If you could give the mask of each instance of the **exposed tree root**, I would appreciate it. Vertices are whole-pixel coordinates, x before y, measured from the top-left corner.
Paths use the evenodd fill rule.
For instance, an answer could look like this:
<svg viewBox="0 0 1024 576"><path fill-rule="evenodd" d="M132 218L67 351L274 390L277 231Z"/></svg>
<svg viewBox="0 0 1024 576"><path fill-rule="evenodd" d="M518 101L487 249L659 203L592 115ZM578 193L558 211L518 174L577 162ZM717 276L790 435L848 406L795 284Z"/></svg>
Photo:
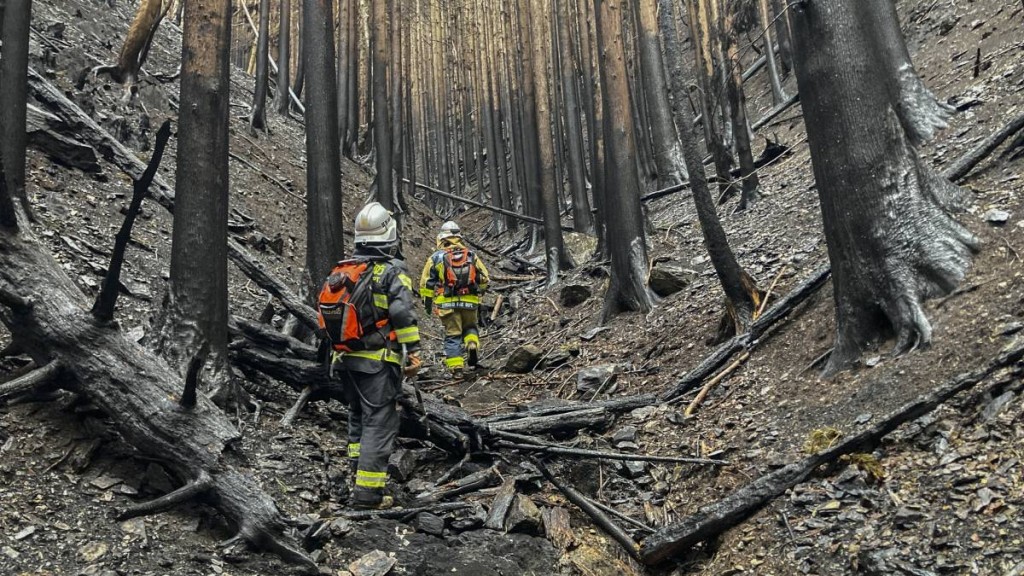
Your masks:
<svg viewBox="0 0 1024 576"><path fill-rule="evenodd" d="M33 370L0 385L0 402L11 397L32 392L48 385L55 381L61 373L62 367L59 360L52 360L47 364L39 368Z"/></svg>

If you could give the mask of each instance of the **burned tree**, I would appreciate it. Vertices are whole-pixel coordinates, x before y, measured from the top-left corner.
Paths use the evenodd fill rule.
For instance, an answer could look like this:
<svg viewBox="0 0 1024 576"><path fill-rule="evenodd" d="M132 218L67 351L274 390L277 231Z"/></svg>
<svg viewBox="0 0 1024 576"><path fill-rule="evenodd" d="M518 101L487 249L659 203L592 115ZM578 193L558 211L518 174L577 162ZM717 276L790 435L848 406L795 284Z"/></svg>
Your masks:
<svg viewBox="0 0 1024 576"><path fill-rule="evenodd" d="M570 21L576 16L573 11L568 10L566 0L556 0L556 8L553 13L557 19L559 54L562 65L562 87L564 102L567 146L568 150L567 169L571 189L574 231L591 233L594 229L589 200L587 194L585 177L584 148L575 61L573 57L574 48L570 33Z"/></svg>
<svg viewBox="0 0 1024 576"><path fill-rule="evenodd" d="M280 5L279 42L278 61L279 59L275 101L275 106L279 114L287 116L290 108L290 55L291 33L291 0L281 0Z"/></svg>
<svg viewBox="0 0 1024 576"><path fill-rule="evenodd" d="M659 38L656 0L639 0L639 57L645 84L643 92L649 117L655 164L658 174L658 187L664 188L680 183L686 179L686 175L678 136L674 124L668 99L669 89L666 81L661 42ZM678 59L677 55L672 55L672 59Z"/></svg>
<svg viewBox="0 0 1024 576"><path fill-rule="evenodd" d="M303 49L302 56L307 74L306 146L307 150L307 243L305 283L311 295L330 269L332 264L342 256L344 246L341 186L340 179L340 145L338 135L337 108L332 0L303 0Z"/></svg>
<svg viewBox="0 0 1024 576"><path fill-rule="evenodd" d="M260 0L259 9L259 26L256 55L256 70L254 98L249 120L250 130L266 130L266 104L269 81L269 36L270 0Z"/></svg>
<svg viewBox="0 0 1024 576"><path fill-rule="evenodd" d="M116 64L100 66L93 69L94 74L107 74L117 83L127 85L130 93L134 95L139 74L145 62L155 34L160 23L170 9L172 4L171 0L142 0L128 31L121 49Z"/></svg>
<svg viewBox="0 0 1024 576"><path fill-rule="evenodd" d="M601 56L602 101L604 105L605 189L607 246L611 257L611 279L605 298L602 319L606 320L621 311L650 311L654 304L646 283L648 257L639 195L640 185L636 167L636 145L622 33L622 20L625 3L621 0L594 0L598 32L598 52Z"/></svg>
<svg viewBox="0 0 1024 576"><path fill-rule="evenodd" d="M2 33L3 44L0 56L0 180L6 188L5 194L19 199L26 213L30 214L26 191L25 178L26 164L24 151L27 144L26 125L27 71L31 9L31 0L7 0L4 15ZM2 216L6 221L14 216L5 205Z"/></svg>
<svg viewBox="0 0 1024 576"><path fill-rule="evenodd" d="M372 45L371 50L373 58L372 74L373 124L374 144L376 148L377 190L376 199L385 207L390 210L394 209L392 138L388 101L388 61L390 56L388 37L389 23L388 19L389 13L387 0L372 0Z"/></svg>
<svg viewBox="0 0 1024 576"><path fill-rule="evenodd" d="M921 304L925 299L952 292L964 276L978 241L948 213L962 191L940 176L920 159L915 147L944 126L949 110L924 85L912 66L891 0L870 0L865 7L838 0L819 0L798 5L792 12L795 64L832 269L837 322L835 347L825 371L829 374L853 364L868 344L890 334L896 337L893 353L902 353L931 341L931 327Z"/></svg>
<svg viewBox="0 0 1024 576"><path fill-rule="evenodd" d="M183 34L180 101L192 103L180 111L170 278L158 331L157 346L172 367L182 370L190 359L208 349L214 370L213 383L216 394L234 391L227 355L227 328L228 306L227 268L229 73L231 0L197 0L186 5Z"/></svg>

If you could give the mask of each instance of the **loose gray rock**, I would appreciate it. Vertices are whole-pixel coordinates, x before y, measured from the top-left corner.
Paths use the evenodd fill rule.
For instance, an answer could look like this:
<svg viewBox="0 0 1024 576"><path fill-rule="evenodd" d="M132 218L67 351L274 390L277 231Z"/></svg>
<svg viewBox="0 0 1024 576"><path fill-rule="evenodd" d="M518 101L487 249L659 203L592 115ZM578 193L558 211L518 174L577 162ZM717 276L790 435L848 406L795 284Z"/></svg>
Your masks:
<svg viewBox="0 0 1024 576"><path fill-rule="evenodd" d="M637 428L634 426L624 426L616 431L613 435L612 440L614 446L619 447L619 444L626 442L635 443L637 435Z"/></svg>
<svg viewBox="0 0 1024 576"><path fill-rule="evenodd" d="M694 271L673 266L657 266L651 270L649 281L650 288L660 297L666 297L676 293L687 287L697 275Z"/></svg>
<svg viewBox="0 0 1024 576"><path fill-rule="evenodd" d="M437 536L442 536L444 531L445 525L444 519L427 512L422 512L416 516L414 523L414 527L421 532Z"/></svg>
<svg viewBox="0 0 1024 576"><path fill-rule="evenodd" d="M536 368L543 356L541 349L534 345L530 344L526 344L516 349L508 358L505 365L505 370L509 372L525 374Z"/></svg>
<svg viewBox="0 0 1024 576"><path fill-rule="evenodd" d="M620 474L629 479L635 479L645 475L647 468L647 463L642 461L623 461L619 469Z"/></svg>
<svg viewBox="0 0 1024 576"><path fill-rule="evenodd" d="M986 222L995 225L1002 225L1006 223L1010 216L1009 212L998 209L990 209L983 216Z"/></svg>
<svg viewBox="0 0 1024 576"><path fill-rule="evenodd" d="M617 377L615 364L604 364L587 367L580 370L577 376L577 391L584 393L593 393L602 386L606 386L614 383Z"/></svg>
<svg viewBox="0 0 1024 576"><path fill-rule="evenodd" d="M506 531L537 535L543 534L543 520L542 515L538 507L533 503L531 499L521 494L518 494L508 515L506 525Z"/></svg>

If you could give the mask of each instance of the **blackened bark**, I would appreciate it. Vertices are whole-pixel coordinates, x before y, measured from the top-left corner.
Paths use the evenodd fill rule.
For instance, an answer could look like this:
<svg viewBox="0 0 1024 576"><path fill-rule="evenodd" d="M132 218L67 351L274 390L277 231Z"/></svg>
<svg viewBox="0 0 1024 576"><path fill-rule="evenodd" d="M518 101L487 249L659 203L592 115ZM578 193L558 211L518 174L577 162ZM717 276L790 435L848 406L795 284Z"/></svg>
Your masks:
<svg viewBox="0 0 1024 576"><path fill-rule="evenodd" d="M572 268L573 264L564 246L561 227L558 193L558 184L555 179L551 102L548 71L546 66L551 36L549 28L543 24L547 13L545 0L531 0L532 12L535 25L536 37L532 44L532 69L536 99L537 131L537 143L541 184L539 197L544 224L544 233L548 278L549 284L557 281L559 272Z"/></svg>
<svg viewBox="0 0 1024 576"><path fill-rule="evenodd" d="M398 200L402 188L401 183L405 175L404 170L403 143L402 101L403 95L401 70L402 62L402 43L406 41L403 37L402 30L402 0L391 0L390 8L388 12L390 16L390 52L389 59L390 87L387 94L390 104L389 124L391 131L390 152L394 173L397 177L393 176L392 185L393 208L401 212L401 204Z"/></svg>
<svg viewBox="0 0 1024 576"><path fill-rule="evenodd" d="M732 321L734 333L739 334L746 332L753 319L761 296L752 278L740 267L730 246L727 237L718 217L708 184L701 155L698 150L696 136L693 126L693 115L687 104L681 108L682 121L679 126L683 154L689 174L690 186L706 247L727 300L727 311Z"/></svg>
<svg viewBox="0 0 1024 576"><path fill-rule="evenodd" d="M388 35L388 13L386 0L372 0L372 24L371 49L373 56L373 96L374 143L376 147L377 201L390 210L394 209L393 170L393 162L391 142L392 137L389 114L388 73L389 48Z"/></svg>
<svg viewBox="0 0 1024 576"><path fill-rule="evenodd" d="M528 215L535 216L540 215L540 195L541 183L537 133L538 125L534 76L531 61L534 42L528 7L529 0L519 0L516 5L521 45L520 54L520 75L522 86L522 97L520 101L523 118L523 138L525 165L525 177L526 183L524 209Z"/></svg>
<svg viewBox="0 0 1024 576"><path fill-rule="evenodd" d="M773 16L775 19L775 30L778 38L779 50L779 56L782 66L782 70L783 74L789 74L793 67L792 40L791 19L785 12L788 8L788 3L781 0L771 0Z"/></svg>
<svg viewBox="0 0 1024 576"><path fill-rule="evenodd" d="M775 41L773 31L772 17L772 12L769 5L769 0L758 0L758 11L760 15L765 50L764 54L769 72L769 78L772 90L774 102L777 105L785 101L787 98L782 88L780 76L776 62L775 55Z"/></svg>
<svg viewBox="0 0 1024 576"><path fill-rule="evenodd" d="M303 89L305 84L306 60L305 52L306 39L305 10L306 0L298 0L301 7L298 21L296 59L296 71L292 90L297 98L301 98Z"/></svg>
<svg viewBox="0 0 1024 576"><path fill-rule="evenodd" d="M602 103L606 105L604 124L607 243L611 258L611 277L604 304L602 320L607 320L621 311L638 311L646 313L653 307L653 301L646 285L648 258L639 196L640 186L635 162L636 144L623 43L622 24L623 11L629 9L622 0L593 0L597 16L598 52L601 56Z"/></svg>
<svg viewBox="0 0 1024 576"><path fill-rule="evenodd" d="M684 59L675 17L674 10L677 3L673 0L658 0L658 26L665 57L664 60L669 81L669 87L672 97L672 117L679 133L679 140L683 139L681 125L686 119L679 107L690 105L687 88L687 75L683 66Z"/></svg>
<svg viewBox="0 0 1024 576"><path fill-rule="evenodd" d="M347 157L351 158L355 156L360 125L359 106L359 56L361 44L359 40L360 20L360 14L358 0L340 0L349 4L348 38L348 52L347 56L349 66L347 88L348 114L347 112L348 125L347 130L344 134L343 149Z"/></svg>
<svg viewBox="0 0 1024 576"><path fill-rule="evenodd" d="M662 55L662 49L658 33L657 10L656 0L639 0L639 53L644 82L644 92L650 125L655 164L658 174L658 188L664 188L680 183L686 179L686 175L676 128L674 124L668 99L669 90L664 72L665 68Z"/></svg>
<svg viewBox="0 0 1024 576"><path fill-rule="evenodd" d="M279 33L278 70L275 105L279 114L287 116L290 108L290 66L291 22L291 0L281 0L280 9L280 29Z"/></svg>
<svg viewBox="0 0 1024 576"><path fill-rule="evenodd" d="M31 0L7 0L2 32L3 44L0 54L0 156L2 160L0 174L5 180L6 191L3 195L19 199L25 213L31 215L27 198L25 181L26 161L25 153L27 142L26 124L27 74L31 12ZM15 222L10 207L0 207L0 218L7 222Z"/></svg>
<svg viewBox="0 0 1024 576"><path fill-rule="evenodd" d="M560 54L562 65L562 86L565 109L566 134L568 151L567 168L572 199L573 229L579 232L590 233L594 231L593 221L586 189L583 139L579 101L576 66L573 55L573 45L569 29L569 21L574 15L566 5L566 0L556 0L556 7L554 13L557 20Z"/></svg>
<svg viewBox="0 0 1024 576"><path fill-rule="evenodd" d="M184 372L186 362L207 345L214 370L213 385L219 387L231 381L227 360L227 318L228 314L227 249L228 191L229 55L231 24L231 0L199 0L186 6L183 32L180 101L191 103L180 111L170 278L157 345L172 368Z"/></svg>
<svg viewBox="0 0 1024 576"><path fill-rule="evenodd" d="M316 288L329 271L334 262L341 258L344 249L340 171L340 153L337 129L337 101L334 56L332 0L304 0L303 9L304 67L308 72L306 125L307 169L307 227L306 282L310 294L316 294Z"/></svg>
<svg viewBox="0 0 1024 576"><path fill-rule="evenodd" d="M832 267L837 324L836 343L825 373L832 373L850 366L870 342L895 334L895 354L929 343L932 329L921 304L926 299L951 292L963 278L978 241L949 215L941 204L959 191L922 162L911 142L927 133L915 119L922 113L933 118L937 102L897 57L905 52L902 38L893 33L889 0L872 0L870 7L855 6L840 0L819 0L792 11L797 76ZM907 105L909 92L920 97L916 105Z"/></svg>
<svg viewBox="0 0 1024 576"><path fill-rule="evenodd" d="M269 82L269 36L270 0L260 0L259 25L257 44L257 57L254 99L249 121L251 130L266 130L266 104Z"/></svg>
<svg viewBox="0 0 1024 576"><path fill-rule="evenodd" d="M349 63L348 36L349 30L348 21L350 17L350 2L346 0L338 0L338 34L336 40L337 89L338 99L338 131L341 142L341 149L343 154L345 153L346 131L348 127L348 114L349 110L348 101Z"/></svg>
<svg viewBox="0 0 1024 576"><path fill-rule="evenodd" d="M736 24L738 5L734 2L726 6L727 12L723 14L722 26L719 30L719 37L722 43L723 67L726 91L735 147L739 161L742 193L739 205L740 211L749 207L758 199L759 180L755 168L746 111L746 104L742 80L742 71L736 39L739 34ZM729 178L730 174L719 174L719 178Z"/></svg>
<svg viewBox="0 0 1024 576"><path fill-rule="evenodd" d="M579 4L583 9L580 35L582 47L584 74L583 82L587 120L587 129L590 140L591 185L595 214L595 230L597 241L593 257L595 261L604 261L608 256L606 225L607 219L605 206L604 141L603 115L598 60L596 23L594 19L593 3L589 0L579 0Z"/></svg>

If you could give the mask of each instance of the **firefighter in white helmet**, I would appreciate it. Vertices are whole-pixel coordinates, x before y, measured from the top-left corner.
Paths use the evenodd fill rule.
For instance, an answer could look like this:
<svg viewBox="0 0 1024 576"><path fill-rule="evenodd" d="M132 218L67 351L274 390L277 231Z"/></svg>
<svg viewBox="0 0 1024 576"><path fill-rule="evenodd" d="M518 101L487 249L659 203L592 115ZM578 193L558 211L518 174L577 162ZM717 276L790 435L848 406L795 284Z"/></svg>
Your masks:
<svg viewBox="0 0 1024 576"><path fill-rule="evenodd" d="M441 320L445 329L444 349L446 357L445 364L454 377L461 377L467 362L471 366L477 366L480 349L478 322L478 311L481 297L487 289L489 281L487 268L481 258L465 244L458 224L449 220L443 224L437 238L437 249L425 264L421 276L420 293L428 313L434 311Z"/></svg>
<svg viewBox="0 0 1024 576"><path fill-rule="evenodd" d="M396 222L392 214L377 202L370 202L357 214L354 228L355 250L352 258L338 263L325 283L319 298L319 320L332 345L332 374L340 375L349 404L348 455L356 471L351 503L356 508L378 509L392 507L393 499L385 494L388 460L393 450L399 427L397 400L401 392L402 374L414 378L421 364L418 354L419 340L413 286L404 262L398 258L399 246Z"/></svg>

